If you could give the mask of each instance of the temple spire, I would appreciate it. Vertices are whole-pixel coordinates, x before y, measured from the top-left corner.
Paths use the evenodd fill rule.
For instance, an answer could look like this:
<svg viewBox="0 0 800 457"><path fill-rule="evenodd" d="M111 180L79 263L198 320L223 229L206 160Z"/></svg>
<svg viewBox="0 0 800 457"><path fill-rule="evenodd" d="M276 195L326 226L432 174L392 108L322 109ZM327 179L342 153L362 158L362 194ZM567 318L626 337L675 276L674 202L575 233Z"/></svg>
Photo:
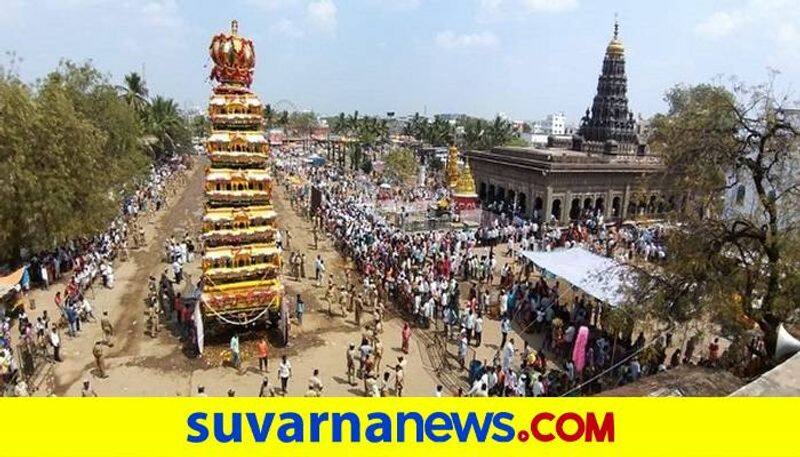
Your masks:
<svg viewBox="0 0 800 457"><path fill-rule="evenodd" d="M233 36L237 36L238 34L238 21L234 19L234 20L231 21L231 35Z"/></svg>
<svg viewBox="0 0 800 457"><path fill-rule="evenodd" d="M625 69L625 48L619 37L619 21L615 15L613 36L606 49L606 53L598 80L597 91L590 110L582 120L578 135L589 144L603 144L602 150L630 150L638 141L635 131L635 123L628 108L627 87L627 77Z"/></svg>

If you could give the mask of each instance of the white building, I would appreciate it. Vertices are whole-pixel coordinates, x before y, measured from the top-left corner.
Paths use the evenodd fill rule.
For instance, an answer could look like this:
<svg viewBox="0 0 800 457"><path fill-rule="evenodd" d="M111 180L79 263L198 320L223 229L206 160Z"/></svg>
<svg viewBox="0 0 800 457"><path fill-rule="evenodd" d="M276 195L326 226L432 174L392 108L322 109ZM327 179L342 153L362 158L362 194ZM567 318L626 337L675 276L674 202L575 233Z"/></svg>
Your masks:
<svg viewBox="0 0 800 457"><path fill-rule="evenodd" d="M566 132L566 117L564 113L555 113L547 116L543 124L544 129L547 134L554 135L564 135Z"/></svg>
<svg viewBox="0 0 800 457"><path fill-rule="evenodd" d="M535 135L544 135L545 137L549 135L564 135L568 133L567 128L566 115L563 112L559 113L555 113L547 116L544 120L531 122L531 133Z"/></svg>

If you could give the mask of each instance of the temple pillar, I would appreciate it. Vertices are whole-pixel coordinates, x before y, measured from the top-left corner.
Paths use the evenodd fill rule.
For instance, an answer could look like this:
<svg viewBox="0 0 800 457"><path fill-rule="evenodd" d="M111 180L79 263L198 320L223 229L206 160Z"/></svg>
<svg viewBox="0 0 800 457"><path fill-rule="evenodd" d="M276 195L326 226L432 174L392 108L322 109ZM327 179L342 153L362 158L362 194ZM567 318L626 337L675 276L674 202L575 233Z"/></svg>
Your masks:
<svg viewBox="0 0 800 457"><path fill-rule="evenodd" d="M620 210L621 215L620 219L624 219L628 216L627 211L630 203L631 193L630 185L626 184L622 205L621 212Z"/></svg>
<svg viewBox="0 0 800 457"><path fill-rule="evenodd" d="M552 214L553 194L552 187L547 185L545 195L545 204L544 213L542 219L545 222L549 222Z"/></svg>
<svg viewBox="0 0 800 457"><path fill-rule="evenodd" d="M564 226L569 223L571 219L571 215L573 194L572 192L568 190L565 195L564 202L562 202L561 222Z"/></svg>
<svg viewBox="0 0 800 457"><path fill-rule="evenodd" d="M608 221L611 215L611 208L613 200L613 192L609 189L606 193L605 197L604 206L603 210L604 220Z"/></svg>

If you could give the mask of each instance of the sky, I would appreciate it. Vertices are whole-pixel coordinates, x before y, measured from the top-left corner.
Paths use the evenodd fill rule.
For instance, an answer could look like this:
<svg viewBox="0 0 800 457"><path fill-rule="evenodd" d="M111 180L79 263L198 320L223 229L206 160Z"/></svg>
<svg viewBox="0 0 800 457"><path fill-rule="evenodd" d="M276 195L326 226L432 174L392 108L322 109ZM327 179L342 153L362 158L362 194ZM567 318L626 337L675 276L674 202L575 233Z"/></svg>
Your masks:
<svg viewBox="0 0 800 457"><path fill-rule="evenodd" d="M325 115L356 110L368 114L459 113L489 117L501 112L513 119L537 120L552 112L564 112L573 124L592 102L606 45L611 37L615 14L619 16L621 40L625 43L630 108L646 117L665 109L664 92L673 85L708 82L733 76L752 84L766 81L771 68L780 71L777 83L783 92L795 95L800 69L800 0L370 0L0 0L0 51L16 53L14 69L28 82L45 75L63 58L81 62L87 59L117 82L129 71L144 72L151 94L170 96L186 108L204 107L210 92L208 46L213 34L229 29L230 19L238 19L240 34L253 38L257 57L254 90L267 102L281 109L310 109ZM12 59L4 55L0 63L9 68Z"/></svg>

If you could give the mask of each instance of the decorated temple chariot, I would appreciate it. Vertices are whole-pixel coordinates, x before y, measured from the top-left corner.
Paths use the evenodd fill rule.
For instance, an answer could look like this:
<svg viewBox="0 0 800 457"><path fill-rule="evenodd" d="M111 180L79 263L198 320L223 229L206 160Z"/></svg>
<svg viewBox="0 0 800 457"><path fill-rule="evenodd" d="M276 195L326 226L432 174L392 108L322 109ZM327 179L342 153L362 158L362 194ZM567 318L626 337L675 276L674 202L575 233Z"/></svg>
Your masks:
<svg viewBox="0 0 800 457"><path fill-rule="evenodd" d="M269 144L264 132L262 102L250 89L255 63L255 55L252 41L238 35L238 22L233 21L231 31L214 36L209 50L214 66L209 78L217 83L210 98L208 110L212 131L206 142L210 163L205 176L205 213L203 217L204 248L202 263L203 274L201 303L204 327L210 327L266 325L277 332L280 341L287 343L289 331L288 313L282 299L284 290L280 280L281 250L276 245L276 214L272 207L272 178L267 168L270 155Z"/></svg>

